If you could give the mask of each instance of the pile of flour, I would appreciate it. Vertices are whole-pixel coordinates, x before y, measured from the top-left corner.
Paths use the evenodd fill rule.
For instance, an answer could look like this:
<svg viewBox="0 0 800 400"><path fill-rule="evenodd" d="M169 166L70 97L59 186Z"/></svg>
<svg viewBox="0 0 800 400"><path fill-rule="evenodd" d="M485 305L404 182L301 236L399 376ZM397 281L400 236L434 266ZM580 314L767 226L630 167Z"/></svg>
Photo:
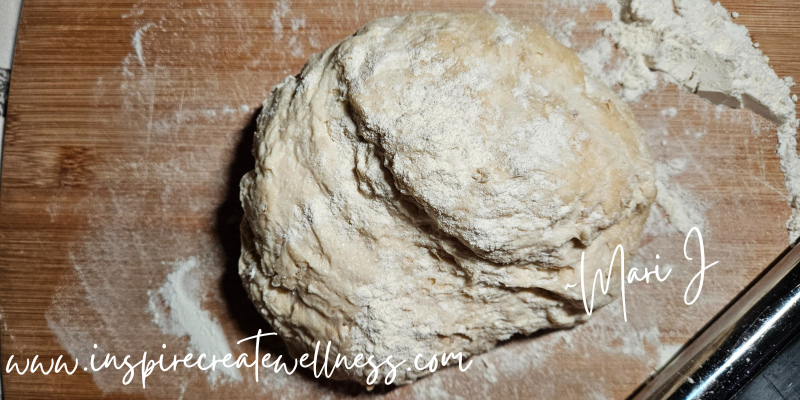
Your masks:
<svg viewBox="0 0 800 400"><path fill-rule="evenodd" d="M793 213L786 224L791 242L800 236L800 201L800 159L797 154L795 136L798 126L795 110L796 96L791 95L790 88L795 85L791 77L780 78L768 64L769 60L752 41L746 28L733 22L727 10L718 3L714 4L704 0L609 0L605 3L613 13L612 21L600 23L599 27L621 50L624 57L615 69L608 71L602 69L613 57L613 48L607 41L601 40L581 54L581 60L608 84L621 86L623 99L635 101L643 94L656 88L658 80L657 71L663 72L668 80L689 90L714 103L736 108L748 108L778 125L778 152Z"/></svg>

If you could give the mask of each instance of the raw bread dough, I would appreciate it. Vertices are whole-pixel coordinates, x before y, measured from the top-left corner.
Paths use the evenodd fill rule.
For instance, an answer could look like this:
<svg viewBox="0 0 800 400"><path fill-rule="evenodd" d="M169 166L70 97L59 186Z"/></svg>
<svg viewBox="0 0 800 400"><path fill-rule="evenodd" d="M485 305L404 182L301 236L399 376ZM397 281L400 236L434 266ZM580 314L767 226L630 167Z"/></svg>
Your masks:
<svg viewBox="0 0 800 400"><path fill-rule="evenodd" d="M591 280L597 267L607 269L614 248L621 243L629 256L638 246L640 234L654 196L653 163L641 131L629 110L606 86L586 74L577 57L539 28L523 26L496 15L436 13L425 12L375 20L325 51L312 57L297 77L290 76L276 86L259 117L254 146L255 169L242 177L241 195L244 211L240 273L255 305L287 343L293 355L313 354L316 341L331 342L331 356L361 354L413 363L414 356L461 352L464 356L484 352L512 335L571 326L586 319L579 287L565 289L565 285L578 283L581 252L586 251L586 278ZM337 369L338 377L365 383L370 368L356 370ZM399 368L396 383L408 383L430 372ZM611 302L620 289L617 277L608 296L597 294L595 308Z"/></svg>

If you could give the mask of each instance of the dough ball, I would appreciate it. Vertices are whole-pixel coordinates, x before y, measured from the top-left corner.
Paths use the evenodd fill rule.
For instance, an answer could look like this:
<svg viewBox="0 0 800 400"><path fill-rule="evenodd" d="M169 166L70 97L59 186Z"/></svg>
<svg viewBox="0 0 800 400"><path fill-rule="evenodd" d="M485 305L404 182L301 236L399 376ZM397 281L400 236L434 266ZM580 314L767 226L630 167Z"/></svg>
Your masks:
<svg viewBox="0 0 800 400"><path fill-rule="evenodd" d="M579 287L564 288L579 281L580 253L585 252L587 279L591 280L597 267L607 270L614 248L622 243L629 257L637 248L641 231L655 194L652 160L642 132L629 110L604 84L586 74L576 55L539 28L520 25L498 15L423 12L375 20L354 34L311 58L298 76L290 76L276 86L259 116L253 151L257 165L240 182L244 211L240 273L251 299L296 355L313 352L316 341L332 342L331 353L352 357L358 353L413 362L414 356L461 352L464 357L486 351L514 334L529 334L541 329L569 327L586 319ZM371 368L347 371L339 367L337 377L364 383ZM400 368L395 383L408 384L428 372ZM597 293L595 308L611 302L620 290L617 277L608 296Z"/></svg>

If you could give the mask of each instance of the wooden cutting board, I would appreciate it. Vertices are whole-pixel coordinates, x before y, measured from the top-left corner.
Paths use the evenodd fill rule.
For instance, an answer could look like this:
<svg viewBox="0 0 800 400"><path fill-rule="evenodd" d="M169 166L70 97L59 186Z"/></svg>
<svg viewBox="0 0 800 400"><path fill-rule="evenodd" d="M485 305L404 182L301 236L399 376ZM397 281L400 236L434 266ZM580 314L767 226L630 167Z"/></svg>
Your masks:
<svg viewBox="0 0 800 400"><path fill-rule="evenodd" d="M190 294L204 317L219 325L233 353L254 352L253 344L236 346L236 341L268 327L247 300L237 275L239 205L237 187L240 176L253 166L249 148L259 104L285 75L297 74L306 59L376 17L421 10L486 11L572 33L574 48L581 49L600 37L593 23L610 17L604 6L572 7L556 11L542 1L498 0L494 5L471 1L242 1L132 2L28 0L23 7L10 91L0 194L0 339L3 369L9 357L77 357L84 363L91 354L186 354L193 341L180 328L162 329L148 307L172 274L184 266L194 285ZM776 151L775 127L746 110L720 110L674 86L665 84L632 106L659 163L681 158L687 167L670 178L671 186L689 193L703 213L706 257L720 263L708 272L700 299L690 307L683 303L684 289L699 267L682 257L683 235L658 224L643 238L636 265L670 265L675 269L666 283L629 286L627 302L628 322L623 322L619 303L598 311L590 322L574 329L515 339L480 357L465 374L450 367L414 384L373 393L311 377L308 373L264 374L258 383L246 370L238 380L222 375L215 381L197 370L152 374L144 390L138 382L122 385L122 372L3 375L4 399L173 398L321 398L384 397L394 399L625 398L762 270L789 243L784 224L790 213ZM741 14L737 21L747 26L779 75L800 76L800 4L778 0L761 1L725 0L722 5ZM285 354L280 340L270 339L260 350ZM677 107L676 117L661 115L666 107Z"/></svg>

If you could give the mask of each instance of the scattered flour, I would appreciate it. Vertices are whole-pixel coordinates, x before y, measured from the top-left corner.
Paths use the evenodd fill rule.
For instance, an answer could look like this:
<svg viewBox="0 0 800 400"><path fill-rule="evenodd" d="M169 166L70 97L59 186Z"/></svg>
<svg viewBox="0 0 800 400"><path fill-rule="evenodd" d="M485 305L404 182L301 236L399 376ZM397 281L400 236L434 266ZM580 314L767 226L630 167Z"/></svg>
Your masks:
<svg viewBox="0 0 800 400"><path fill-rule="evenodd" d="M670 222L665 212L662 207L652 206L650 210L650 215L649 215L643 230L643 235L647 235L655 237L665 236L676 232L677 230Z"/></svg>
<svg viewBox="0 0 800 400"><path fill-rule="evenodd" d="M306 18L305 14L295 15L298 13L291 9L291 0L280 0L276 2L271 15L271 19L273 31L276 42L282 41L284 34L284 21L288 20L291 31L291 35L285 44L282 43L278 46L283 46L289 49L288 53L295 58L304 58L307 54L304 48L304 44L299 32L307 28ZM315 37L312 35L308 38L308 42L312 48L317 49L320 47Z"/></svg>
<svg viewBox="0 0 800 400"><path fill-rule="evenodd" d="M548 19L545 24L544 28L558 41L563 45L571 49L573 45L571 41L574 29L578 26L575 20L568 18L557 19Z"/></svg>
<svg viewBox="0 0 800 400"><path fill-rule="evenodd" d="M133 8L131 11L122 15L121 18L125 19L127 18L140 16L143 14L143 10L141 9Z"/></svg>
<svg viewBox="0 0 800 400"><path fill-rule="evenodd" d="M451 394L449 390L445 387L445 383L440 375L433 375L425 379L420 381L412 385L414 399L425 400L464 400L464 398L460 396Z"/></svg>
<svg viewBox="0 0 800 400"><path fill-rule="evenodd" d="M9 330L6 322L6 318L3 315L3 310L0 306L0 320L2 323L3 327L3 331L7 332L8 334L10 339L15 339L15 337ZM1 390L0 393L2 393Z"/></svg>
<svg viewBox="0 0 800 400"><path fill-rule="evenodd" d="M692 227L697 227L704 233L708 232L708 226L703 215L709 206L676 183L672 182L671 178L683 172L686 168L687 162L686 158L676 158L666 163L656 162L655 169L656 187L658 191L656 201L663 209L668 217L671 224L681 233L687 234Z"/></svg>
<svg viewBox="0 0 800 400"><path fill-rule="evenodd" d="M607 85L611 87L619 83L614 72L607 70L614 56L614 50L613 43L605 37L596 40L593 45L583 50L578 53L579 58L584 65L595 75L599 78Z"/></svg>
<svg viewBox="0 0 800 400"><path fill-rule="evenodd" d="M622 308L619 301L609 305L593 319L568 331L561 330L550 332L531 340L512 341L478 357L475 378L481 378L485 381L483 398L498 398L491 387L500 387L508 382L523 380L536 381L536 398L548 398L615 398L605 380L602 370L610 365L605 363L613 360L629 367L649 372L657 367L653 352L663 347L660 332L648 315L642 320L632 319L627 323L619 323ZM569 371L575 375L564 376L561 369L553 359L569 356L573 368ZM413 388L437 377L437 374L413 384ZM580 376L580 385L575 385L575 376ZM564 397L564 387L568 387L569 397ZM598 354L605 354L607 359L597 359ZM496 385L490 380L496 375L498 380ZM417 396L421 400L427 397Z"/></svg>
<svg viewBox="0 0 800 400"><path fill-rule="evenodd" d="M700 138L706 135L707 131L703 129L699 130L694 130L684 129L684 134L691 137Z"/></svg>
<svg viewBox="0 0 800 400"><path fill-rule="evenodd" d="M790 77L780 79L769 65L769 60L753 43L746 27L733 23L727 12L719 3L713 4L708 1L683 0L607 0L613 15L612 21L600 23L599 27L616 43L626 56L619 68L604 76L604 80L621 84L623 97L630 101L638 99L643 94L656 88L658 79L655 71L664 72L669 80L686 88L713 103L735 108L748 108L770 120L778 126L778 153L790 196L789 202L792 207L792 215L786 225L789 231L789 239L794 240L800 233L800 158L797 154L795 136L798 124L789 89L795 84Z"/></svg>
<svg viewBox="0 0 800 400"><path fill-rule="evenodd" d="M660 369L666 365L672 358L682 347L682 345L667 344L663 344L659 347L658 354L659 357L658 362L656 369Z"/></svg>
<svg viewBox="0 0 800 400"><path fill-rule="evenodd" d="M74 204L60 201L58 195L47 210L54 219L64 212L87 215L89 230L69 244L69 258L74 274L66 274L45 317L49 327L68 354L84 365L92 355L132 355L168 353L205 352L210 355L231 352L223 328L231 327L230 317L218 311L226 309L217 289L224 273L225 254L213 229L188 232L175 224L175 216L184 213L212 216L224 199L228 177L229 149L234 149L239 130L249 121L253 109L243 101L266 96L269 88L250 90L245 95L242 88L219 87L214 74L215 63L202 63L188 71L175 65L183 38L173 34L182 30L179 23L211 25L215 19L194 16L195 10L153 8L140 1L126 17L132 25L131 48L112 78L98 77L94 90L96 101L119 101L122 128L135 137L106 167L115 178L93 187L89 194ZM218 364L216 372L155 373L148 378L146 391L139 384L121 385L122 372L110 370L91 373L96 386L105 393L136 393L174 398L204 389L204 376L211 390L230 386L213 384L246 380L237 370L221 372ZM191 45L202 48L212 54L227 51L217 32L195 36ZM254 23L244 11L232 5L224 11L246 32ZM211 125L216 129L204 146L186 146ZM277 387L283 383L279 374L265 373L261 384ZM261 55L248 53L257 47L241 36L239 51L253 58ZM171 275L160 261L177 257L184 257L174 263ZM287 389L299 393L306 389L291 383ZM159 153L149 149L158 146L176 150ZM155 288L148 295L142 287ZM167 46L162 40L176 40ZM187 388L186 382L196 382Z"/></svg>
<svg viewBox="0 0 800 400"><path fill-rule="evenodd" d="M732 22L723 6L706 1L686 0L675 0L674 6L678 13L673 12L673 2L669 0L634 0L628 5L621 3L609 3L615 18L612 22L601 23L605 33L611 37L632 61L618 74L627 99L637 99L645 92L654 89L649 83L657 81L655 70L665 72L670 79L714 103L736 108L740 107L749 108L778 124L794 118L794 108L789 98L789 88L793 85L790 79L780 79L767 63L768 59L758 49L754 48L747 29ZM630 18L630 22L623 22L624 17ZM649 85L639 85L646 81Z"/></svg>
<svg viewBox="0 0 800 400"><path fill-rule="evenodd" d="M283 27L282 18L286 17L290 13L291 0L279 0L275 5L271 15L271 18L273 26L273 32L276 39L280 40L283 35Z"/></svg>
<svg viewBox="0 0 800 400"><path fill-rule="evenodd" d="M795 85L791 77L779 78L768 64L769 60L752 41L746 27L733 23L731 16L719 3L690 0L597 0L606 4L612 12L612 20L598 23L597 27L621 50L619 55L609 41L600 38L593 45L581 50L579 56L592 72L610 86L619 85L623 99L636 102L644 94L657 88L661 71L664 78L691 91L715 104L735 108L748 108L778 125L778 144L777 149L789 194L789 203L792 207L792 215L786 224L790 241L800 235L800 158L797 154L795 134L798 126L794 106L796 95L790 94L790 88ZM671 218L676 215L697 215L697 208L683 212L680 202L673 202ZM759 135L765 128L752 120L753 135ZM661 111L662 116L670 118L678 114L670 107ZM570 6L573 0L556 1L562 7ZM705 131L695 131L694 137L702 137ZM720 114L717 109L713 115L718 119ZM678 226L687 221L678 221Z"/></svg>
<svg viewBox="0 0 800 400"><path fill-rule="evenodd" d="M173 272L168 275L164 283L158 290L148 291L148 309L153 317L153 323L160 327L163 333L180 337L188 335L189 341L188 351L196 355L203 353L209 358L213 356L220 358L232 353L222 327L208 312L201 307L202 300L197 293L202 293L200 276L193 274L198 268L199 262L196 257L191 257L185 260L178 260L173 265ZM234 381L241 381L242 377L238 369L231 369L222 367L209 372L208 377L209 381L212 386L216 385L222 375Z"/></svg>
<svg viewBox="0 0 800 400"><path fill-rule="evenodd" d="M676 107L669 107L662 109L660 113L663 117L673 118L677 116L678 111Z"/></svg>

